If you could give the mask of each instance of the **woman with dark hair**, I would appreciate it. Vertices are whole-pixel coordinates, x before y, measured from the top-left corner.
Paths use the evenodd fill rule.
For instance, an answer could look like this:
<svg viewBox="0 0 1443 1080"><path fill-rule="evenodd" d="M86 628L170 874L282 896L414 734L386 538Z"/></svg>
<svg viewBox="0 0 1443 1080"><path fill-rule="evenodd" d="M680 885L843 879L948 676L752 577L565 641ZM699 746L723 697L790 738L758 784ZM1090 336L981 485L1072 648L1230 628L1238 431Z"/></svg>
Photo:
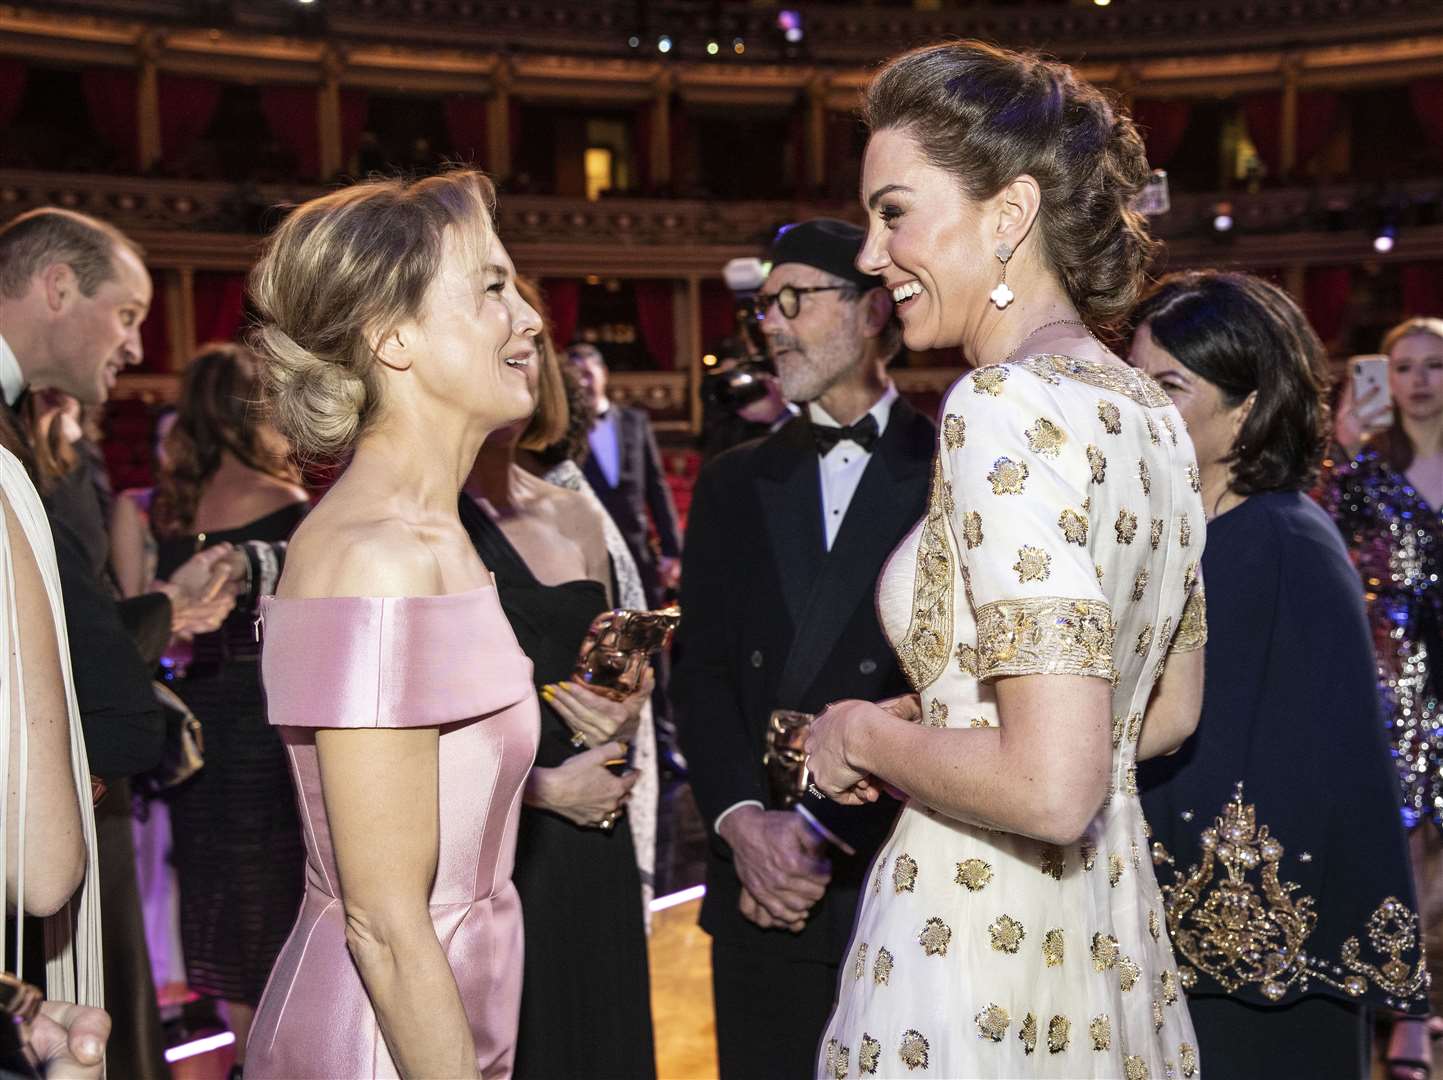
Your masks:
<svg viewBox="0 0 1443 1080"><path fill-rule="evenodd" d="M1209 539L1200 570L1208 587L1210 638L1201 723L1177 754L1146 764L1139 774L1168 921L1202 1054L1213 1075L1237 1080L1291 1076L1356 1080L1371 1073L1369 1010L1424 1011L1425 975L1403 839L1396 817L1396 788L1378 715L1370 641L1355 577L1335 527L1306 493L1316 481L1328 432L1326 353L1299 309L1284 291L1254 276L1210 271L1170 275L1136 309L1131 361L1158 381L1182 414L1194 443Z"/></svg>
<svg viewBox="0 0 1443 1080"><path fill-rule="evenodd" d="M643 851L628 808L637 798L651 802L642 815L649 826L654 820L656 770L649 716L650 681L622 702L613 702L570 678L591 620L612 605L616 594L604 528L611 520L593 497L549 483L529 467L578 436L569 414L566 383L551 340L544 330L536 339L537 361L527 372L535 387L535 415L492 433L480 450L461 497L460 517L479 553L496 578L501 605L530 661L542 704L541 743L527 785L520 821L514 878L522 903L526 948L515 1076L561 1080L590 1074L628 1080L655 1076L645 926L644 883L652 870L651 830ZM542 310L539 296L524 278L517 287L534 309ZM622 603L645 604L634 593Z"/></svg>
<svg viewBox="0 0 1443 1080"><path fill-rule="evenodd" d="M1099 91L1063 65L967 41L918 49L888 63L867 90L863 197L870 228L856 265L891 289L909 350L960 346L976 368L952 386L943 403L934 480L925 516L890 557L876 589L879 617L919 698L833 704L813 722L806 749L817 789L845 804L874 800L885 783L906 802L871 871L820 1056L819 1074L963 1077L1197 1077L1196 1040L1163 924L1135 779L1135 761L1175 749L1194 729L1200 705L1206 618L1196 567L1206 527L1182 419L1158 385L1108 351L1088 329L1113 323L1133 306L1153 243L1131 203L1150 175L1139 134Z"/></svg>
<svg viewBox="0 0 1443 1080"><path fill-rule="evenodd" d="M251 589L217 631L197 636L174 688L201 722L205 741L205 767L170 796L173 855L179 892L182 947L189 989L225 1002L226 1018L236 1037L236 1064L243 1067L252 1015L301 903L305 857L286 756L278 733L267 723L254 625L262 575L256 574ZM244 548L253 541L268 553L280 548L308 510L308 496L287 459L287 443L263 416L260 363L239 344L214 344L203 347L186 369L166 459L151 500L150 522L158 541L157 570L162 577L202 548L221 542Z"/></svg>
<svg viewBox="0 0 1443 1080"><path fill-rule="evenodd" d="M1384 336L1381 351L1389 356L1390 405L1379 412L1365 400L1353 402L1351 381L1340 404L1337 437L1347 456L1332 465L1321 496L1340 528L1363 581L1377 660L1377 678L1393 757L1403 788L1402 818L1406 827L1430 970L1433 1039L1438 1039L1443 1019L1443 731L1443 666L1443 438L1443 318L1410 318ZM1430 1041L1421 1022L1404 1020L1394 1026L1389 1059L1414 1062L1412 1077L1424 1076L1431 1065Z"/></svg>

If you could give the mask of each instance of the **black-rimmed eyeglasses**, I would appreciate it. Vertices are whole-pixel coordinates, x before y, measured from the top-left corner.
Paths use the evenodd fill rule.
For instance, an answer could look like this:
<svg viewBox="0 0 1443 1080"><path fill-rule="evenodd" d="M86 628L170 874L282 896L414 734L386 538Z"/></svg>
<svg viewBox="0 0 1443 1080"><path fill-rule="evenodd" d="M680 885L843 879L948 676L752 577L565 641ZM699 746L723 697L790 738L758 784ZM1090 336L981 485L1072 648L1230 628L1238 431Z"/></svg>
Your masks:
<svg viewBox="0 0 1443 1080"><path fill-rule="evenodd" d="M796 318L800 311L802 295L834 291L856 291L852 285L842 285L805 287L784 286L775 293L758 292L754 298L753 317L758 321L763 321L773 305L777 305L782 315L789 320Z"/></svg>

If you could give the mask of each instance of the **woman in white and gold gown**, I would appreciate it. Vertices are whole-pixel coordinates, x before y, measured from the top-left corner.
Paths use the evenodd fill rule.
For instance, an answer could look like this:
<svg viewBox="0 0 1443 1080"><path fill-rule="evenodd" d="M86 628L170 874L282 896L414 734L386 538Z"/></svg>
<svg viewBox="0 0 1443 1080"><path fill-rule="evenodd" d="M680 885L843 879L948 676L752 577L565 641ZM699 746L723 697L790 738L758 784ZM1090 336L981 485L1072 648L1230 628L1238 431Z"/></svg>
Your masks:
<svg viewBox="0 0 1443 1080"><path fill-rule="evenodd" d="M808 747L817 785L839 801L870 799L886 784L907 798L895 829L876 859L841 976L838 1003L819 1051L820 1076L1196 1078L1200 1065L1152 868L1135 779L1136 760L1175 749L1197 723L1206 617L1198 568L1205 534L1197 467L1180 415L1157 385L1101 347L1084 324L1114 321L1132 302L1152 242L1128 203L1148 174L1133 125L1064 67L966 42L920 50L893 61L870 87L864 189L872 224L858 264L892 286L910 349L960 345L977 366L946 395L928 512L886 565L877 595L881 619L920 698L888 704L838 703L816 720Z"/></svg>

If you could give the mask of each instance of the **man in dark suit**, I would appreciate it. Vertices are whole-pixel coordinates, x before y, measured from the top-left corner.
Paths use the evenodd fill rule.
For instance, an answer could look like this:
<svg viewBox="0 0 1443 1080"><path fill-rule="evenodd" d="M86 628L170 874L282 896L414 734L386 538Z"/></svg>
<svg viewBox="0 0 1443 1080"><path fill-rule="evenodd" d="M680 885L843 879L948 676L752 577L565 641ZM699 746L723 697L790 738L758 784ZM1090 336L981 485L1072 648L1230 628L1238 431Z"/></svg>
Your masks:
<svg viewBox="0 0 1443 1080"><path fill-rule="evenodd" d="M864 234L853 225L824 219L789 227L773 242L771 273L756 302L786 398L805 405L803 413L773 435L723 453L701 472L689 515L682 582L682 657L674 687L680 735L691 765L692 788L711 836L701 925L711 934L718 1051L722 1080L811 1077L867 866L889 829L898 806L890 800L847 809L809 796L794 809L781 809L769 791L762 761L770 713L778 707L815 713L835 699L881 700L909 691L877 619L873 593L885 559L923 513L936 434L932 423L899 398L885 368L900 344L891 298L878 280L853 268Z"/></svg>
<svg viewBox="0 0 1443 1080"><path fill-rule="evenodd" d="M108 1051L112 1075L142 1078L168 1075L136 886L128 778L158 765L164 749L164 721L150 682L154 664L174 631L199 632L216 627L234 602L227 586L243 565L222 547L199 554L150 594L120 604L96 564L81 521L71 520L47 499L47 512L55 544L76 693L91 771L111 787L96 812L107 1005L115 1024ZM97 219L57 208L23 213L0 229L0 434L36 477L28 436L14 409L31 384L63 390L84 404L103 404L120 371L142 358L139 329L151 302L151 280L138 249L120 232ZM44 495L46 479L35 477Z"/></svg>
<svg viewBox="0 0 1443 1080"><path fill-rule="evenodd" d="M664 477L660 456L648 415L643 409L615 406L607 397L608 368L597 346L578 341L567 347L567 357L597 415L588 437L590 451L584 466L585 476L617 526L637 564L650 605L659 606L666 591L676 586L681 552L681 536L675 507ZM648 538L654 526L660 545L660 557L654 554Z"/></svg>

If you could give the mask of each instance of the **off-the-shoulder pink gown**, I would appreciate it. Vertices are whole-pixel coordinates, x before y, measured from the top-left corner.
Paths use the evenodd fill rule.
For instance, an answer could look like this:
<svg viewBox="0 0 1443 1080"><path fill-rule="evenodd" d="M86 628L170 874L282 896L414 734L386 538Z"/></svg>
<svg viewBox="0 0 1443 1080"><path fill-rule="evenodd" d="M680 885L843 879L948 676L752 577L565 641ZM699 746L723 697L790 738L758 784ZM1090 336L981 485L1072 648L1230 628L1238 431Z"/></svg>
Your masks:
<svg viewBox="0 0 1443 1080"><path fill-rule="evenodd" d="M318 768L315 728L439 727L439 859L429 907L436 934L449 960L474 1037L478 1066L487 1079L510 1076L520 1001L523 945L521 911L511 878L522 787L535 755L540 724L529 659L520 650L492 586L463 593L424 598L269 599L263 602L263 672L270 722L280 727L291 764L308 854L306 891L299 917L268 981L248 1042L246 1072L249 1078L390 1078L399 1075L380 1032L368 995L346 945L339 881Z"/></svg>

